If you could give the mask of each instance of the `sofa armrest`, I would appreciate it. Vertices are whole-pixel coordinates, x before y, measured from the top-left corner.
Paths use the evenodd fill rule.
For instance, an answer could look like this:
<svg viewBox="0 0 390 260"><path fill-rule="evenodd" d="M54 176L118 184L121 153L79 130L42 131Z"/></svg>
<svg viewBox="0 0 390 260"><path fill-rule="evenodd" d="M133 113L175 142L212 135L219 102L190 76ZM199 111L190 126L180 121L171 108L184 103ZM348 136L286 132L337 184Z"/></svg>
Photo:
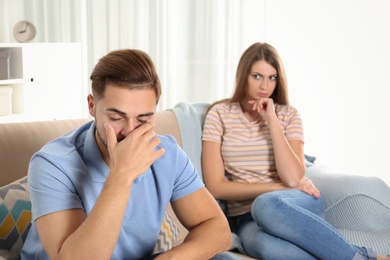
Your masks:
<svg viewBox="0 0 390 260"><path fill-rule="evenodd" d="M382 180L376 177L370 176L362 176L332 172L328 167L313 165L308 167L306 174L320 190L326 204L325 219L331 224L349 241L353 244L369 247L373 249L380 254L385 255L390 255L390 187Z"/></svg>

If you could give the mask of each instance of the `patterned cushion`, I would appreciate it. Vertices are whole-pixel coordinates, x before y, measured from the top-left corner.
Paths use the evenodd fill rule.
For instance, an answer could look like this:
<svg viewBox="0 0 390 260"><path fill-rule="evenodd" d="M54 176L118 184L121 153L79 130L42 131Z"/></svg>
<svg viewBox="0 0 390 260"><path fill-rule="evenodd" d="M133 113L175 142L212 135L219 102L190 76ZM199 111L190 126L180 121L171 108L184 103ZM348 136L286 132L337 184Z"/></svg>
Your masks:
<svg viewBox="0 0 390 260"><path fill-rule="evenodd" d="M19 180L6 186L0 188L0 259L19 259L21 249L31 226L31 220L32 216L31 209L31 203L28 190L27 177L24 177ZM154 249L154 253L166 251L172 248L179 240L180 231L174 220L167 211L165 214L159 235Z"/></svg>
<svg viewBox="0 0 390 260"><path fill-rule="evenodd" d="M26 238L31 225L31 205L27 182L27 176L17 181L1 188L0 189L0 258L3 257L6 259L19 259L20 251Z"/></svg>
<svg viewBox="0 0 390 260"><path fill-rule="evenodd" d="M172 248L179 240L180 230L174 220L170 215L168 211L166 211L165 214L161 228L159 234L157 242L154 249L153 254L166 251Z"/></svg>

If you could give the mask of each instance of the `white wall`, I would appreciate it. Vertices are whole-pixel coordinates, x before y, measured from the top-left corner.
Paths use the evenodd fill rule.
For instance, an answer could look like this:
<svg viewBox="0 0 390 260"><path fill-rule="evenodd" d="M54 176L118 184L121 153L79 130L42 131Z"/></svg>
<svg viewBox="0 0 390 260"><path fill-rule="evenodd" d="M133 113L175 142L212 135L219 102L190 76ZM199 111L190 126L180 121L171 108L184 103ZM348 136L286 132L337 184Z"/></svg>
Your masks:
<svg viewBox="0 0 390 260"><path fill-rule="evenodd" d="M298 108L302 115L305 129L305 152L317 156L317 163L325 165L338 172L362 175L379 176L390 185L390 135L390 127L388 111L390 91L390 0L329 0L325 1L301 0L267 0L266 23L266 40L278 48L286 66L292 104Z"/></svg>

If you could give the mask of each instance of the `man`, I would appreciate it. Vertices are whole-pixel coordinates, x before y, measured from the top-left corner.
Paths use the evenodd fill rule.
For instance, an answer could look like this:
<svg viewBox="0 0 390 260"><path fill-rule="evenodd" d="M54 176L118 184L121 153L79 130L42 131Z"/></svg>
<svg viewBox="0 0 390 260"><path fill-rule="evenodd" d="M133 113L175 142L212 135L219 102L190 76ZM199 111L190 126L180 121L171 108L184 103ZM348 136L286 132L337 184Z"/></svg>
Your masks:
<svg viewBox="0 0 390 260"><path fill-rule="evenodd" d="M33 156L31 160L28 175L34 221L22 251L22 259L141 259L149 257L154 248L166 207L170 201L177 216L183 225L190 231L181 245L155 257L159 259L209 259L230 247L231 235L227 221L217 204L200 179L195 168L171 136L157 136L153 131L156 108L161 92L160 82L152 61L147 54L139 50L128 50L112 51L100 60L91 74L92 86L92 95L88 96L89 113L94 120L49 143Z"/></svg>

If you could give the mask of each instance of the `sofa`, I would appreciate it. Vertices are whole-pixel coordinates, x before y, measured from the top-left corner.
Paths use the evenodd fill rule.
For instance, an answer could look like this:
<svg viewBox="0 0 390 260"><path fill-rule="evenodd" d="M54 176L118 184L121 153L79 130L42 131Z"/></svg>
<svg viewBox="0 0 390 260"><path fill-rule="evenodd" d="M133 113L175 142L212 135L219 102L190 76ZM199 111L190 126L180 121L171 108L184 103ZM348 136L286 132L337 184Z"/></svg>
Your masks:
<svg viewBox="0 0 390 260"><path fill-rule="evenodd" d="M0 124L0 259L18 259L20 250L26 237L31 224L31 203L29 199L27 180L27 168L32 154L38 150L47 142L93 119L88 119L76 119ZM306 155L307 175L319 188L325 200L327 208L325 216L326 220L334 226L353 244L370 247L384 255L390 254L390 189L388 185L376 177L366 177L332 172L327 167L315 165L315 157ZM155 133L160 134L171 134L188 155L202 178L201 159L201 130L208 103L179 103L174 108L157 112ZM182 242L188 232L180 223L169 206L167 210L155 248L155 252L164 251ZM246 255L237 235L233 234L231 250L242 259L252 259Z"/></svg>

